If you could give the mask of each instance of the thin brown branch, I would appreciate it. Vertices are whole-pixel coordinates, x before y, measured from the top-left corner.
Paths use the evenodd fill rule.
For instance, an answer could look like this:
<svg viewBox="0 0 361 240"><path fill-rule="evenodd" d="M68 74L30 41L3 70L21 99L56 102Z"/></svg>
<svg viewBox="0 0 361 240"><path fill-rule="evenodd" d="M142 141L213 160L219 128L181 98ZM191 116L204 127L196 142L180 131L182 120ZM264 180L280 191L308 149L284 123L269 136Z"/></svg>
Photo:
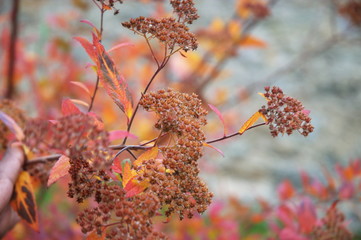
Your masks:
<svg viewBox="0 0 361 240"><path fill-rule="evenodd" d="M14 79L15 68L16 58L16 47L18 28L18 14L20 6L20 0L13 0L13 6L11 14L11 34L10 39L8 61L7 82L7 86L5 94L5 98L11 99L13 96L15 92Z"/></svg>
<svg viewBox="0 0 361 240"><path fill-rule="evenodd" d="M50 155L31 159L26 162L26 166L32 165L35 164L51 162L57 161L61 155L62 154L53 154L55 155ZM108 147L110 148L108 149L115 150L122 150L120 151L129 150L139 150L151 148L153 146L135 145L112 145ZM150 142L153 141L152 139Z"/></svg>
<svg viewBox="0 0 361 240"><path fill-rule="evenodd" d="M240 134L239 132L235 132L235 133L224 136L213 140L208 141L205 143L209 144L221 141L234 137L238 135L242 135L244 133ZM267 124L265 123L259 123L261 124L257 124L250 127L245 131L247 131L251 129L265 125Z"/></svg>
<svg viewBox="0 0 361 240"><path fill-rule="evenodd" d="M150 86L154 80L155 78L159 73L165 66L168 62L169 61L169 57L165 57L162 62L155 72L154 73L150 79L146 87L142 93L142 95L138 101L138 102L130 120L127 128L127 132L129 132L131 128L135 118L137 112L139 108L140 101L143 96L148 90ZM124 139L122 144L124 145L126 142L128 138L128 136L127 135Z"/></svg>

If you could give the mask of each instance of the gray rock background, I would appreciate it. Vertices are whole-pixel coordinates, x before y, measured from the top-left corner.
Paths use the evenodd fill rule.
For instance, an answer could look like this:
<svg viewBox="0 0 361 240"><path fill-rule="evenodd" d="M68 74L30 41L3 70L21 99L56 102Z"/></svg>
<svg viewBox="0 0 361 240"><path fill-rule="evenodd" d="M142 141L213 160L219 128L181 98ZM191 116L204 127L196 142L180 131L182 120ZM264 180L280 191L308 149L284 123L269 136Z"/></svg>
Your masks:
<svg viewBox="0 0 361 240"><path fill-rule="evenodd" d="M228 78L213 83L205 90L209 95L220 86L227 86L231 93L242 87L248 88L252 94L249 99L223 107L222 112L236 109L245 120L259 108L265 101L255 93L263 91L263 86L276 84L284 89L285 93L302 101L307 109L311 110L315 131L307 139L297 134L272 139L265 127L248 132L244 136L215 145L223 150L225 157L215 156L212 151L205 156L207 163L219 169L216 173L204 172L204 178L218 199L233 195L245 200L251 201L258 197L263 197L272 201L275 197L275 185L284 178L290 178L296 182L299 182L298 171L303 170L322 178L321 166L333 166L337 162L345 164L351 159L361 157L361 64L360 29L350 29L344 33L347 39L334 44L325 50L329 43L328 40L333 33L343 31L347 25L346 21L336 15L329 1L297 0L280 0L273 8L272 15L253 30L252 34L268 42L268 47L262 50L252 49L241 50L238 58L227 63L226 70L231 73ZM26 36L36 32L41 33L48 30L43 26L45 17L55 13L71 11L69 1L22 0L21 25ZM133 1L126 1L120 8L120 14L115 17L110 14L105 15L106 26L103 39L113 39L121 34L132 35L129 31L122 30L119 23L132 17L149 14L153 10L151 6L144 7ZM214 17L228 18L234 7L234 0L198 0L196 3L201 17L194 28L208 25ZM95 7L87 11L81 18L97 22L99 13ZM4 12L9 8L11 0L2 0L0 6ZM320 50L320 54L313 54L316 50ZM69 31L69 38L75 36ZM287 69L279 73L280 69Z"/></svg>

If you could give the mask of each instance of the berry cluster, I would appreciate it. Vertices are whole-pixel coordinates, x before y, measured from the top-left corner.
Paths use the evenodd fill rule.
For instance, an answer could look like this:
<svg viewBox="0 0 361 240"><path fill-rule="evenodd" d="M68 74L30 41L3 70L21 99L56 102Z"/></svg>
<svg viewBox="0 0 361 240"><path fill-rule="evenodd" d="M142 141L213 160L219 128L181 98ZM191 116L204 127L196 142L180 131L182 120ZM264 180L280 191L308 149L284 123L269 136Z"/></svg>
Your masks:
<svg viewBox="0 0 361 240"><path fill-rule="evenodd" d="M171 0L170 2L174 10L174 13L177 14L180 21L181 22L189 24L190 24L194 23L192 22L198 19L199 17L197 13L197 9L194 7L194 3L193 0Z"/></svg>
<svg viewBox="0 0 361 240"><path fill-rule="evenodd" d="M321 220L322 224L316 227L315 228L313 232L313 238L311 239L324 240L336 239L341 240L351 240L352 236L345 226L345 218L344 214L338 211L336 207L337 206L331 206L327 211L326 216Z"/></svg>
<svg viewBox="0 0 361 240"><path fill-rule="evenodd" d="M244 7L249 10L252 14L254 18L258 19L262 19L267 17L270 15L270 11L266 4L262 2L247 2Z"/></svg>
<svg viewBox="0 0 361 240"><path fill-rule="evenodd" d="M33 152L42 154L46 153L57 152L64 155L69 156L79 153L82 157L93 164L97 168L102 168L101 165L110 164L108 161L104 161L108 158L108 133L99 127L94 117L84 114L72 114L61 118L52 122L40 120L32 120L27 123L24 130L25 136L24 142Z"/></svg>
<svg viewBox="0 0 361 240"><path fill-rule="evenodd" d="M299 131L303 136L308 136L308 134L312 132L314 128L311 123L311 119L308 114L301 102L291 97L285 96L282 90L278 87L272 87L272 89L269 87L265 87L265 91L264 96L268 101L267 106L263 106L259 111L267 118L268 122L269 128L273 137L279 136L277 135L287 133L288 135L292 134L295 130Z"/></svg>
<svg viewBox="0 0 361 240"><path fill-rule="evenodd" d="M83 233L94 231L99 235L104 234L105 238L118 240L127 239L165 239L164 235L153 230L151 218L154 217L159 207L159 201L154 195L145 193L129 198L125 198L125 192L120 186L113 184L115 185L109 184L102 184L98 191L98 206L94 208L86 208L79 214L76 220L81 227Z"/></svg>
<svg viewBox="0 0 361 240"><path fill-rule="evenodd" d="M14 103L9 100L5 99L0 101L0 110L9 116L22 128L24 127L26 120L26 119L22 111L16 107ZM10 132L9 128L1 121L0 122L0 151L5 149L7 148L8 140L8 136Z"/></svg>
<svg viewBox="0 0 361 240"><path fill-rule="evenodd" d="M197 161L202 155L202 148L205 137L201 127L205 125L206 121L205 117L207 113L201 106L201 102L195 94L190 95L177 92L170 89L156 92L151 92L144 95L140 103L146 110L155 112L159 118L155 126L164 133L169 133L174 142L165 147L160 147L163 159L145 161L144 166L145 170L142 177L150 179L150 185L149 190L156 194L161 204L168 206L166 214L168 217L173 213L177 213L181 220L185 216L192 217L194 212L203 213L211 202L212 194L198 176L199 171ZM161 162L162 168L159 167Z"/></svg>
<svg viewBox="0 0 361 240"><path fill-rule="evenodd" d="M353 24L357 26L361 26L361 1L359 0L350 0L339 8L339 10L340 14L344 16L346 18Z"/></svg>
<svg viewBox="0 0 361 240"><path fill-rule="evenodd" d="M195 50L198 46L197 41L194 34L189 32L189 28L184 24L186 23L190 24L198 18L197 12L193 5L194 5L193 1L191 0L176 1L172 0L171 3L174 9L174 12L178 15L178 19L170 17L159 20L154 18L141 16L135 19L131 19L130 21L122 23L123 26L148 39L156 38L161 42L165 44L169 49L173 50L177 46L185 51L191 50Z"/></svg>

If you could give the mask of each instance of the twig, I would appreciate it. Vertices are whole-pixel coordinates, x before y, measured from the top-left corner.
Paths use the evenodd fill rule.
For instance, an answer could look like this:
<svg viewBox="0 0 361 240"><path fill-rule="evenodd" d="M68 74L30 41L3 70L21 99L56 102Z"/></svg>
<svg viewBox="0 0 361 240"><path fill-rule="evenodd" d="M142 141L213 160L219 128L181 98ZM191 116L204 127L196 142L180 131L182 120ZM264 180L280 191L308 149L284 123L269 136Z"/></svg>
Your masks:
<svg viewBox="0 0 361 240"><path fill-rule="evenodd" d="M15 92L14 79L14 74L16 59L16 47L18 28L18 14L20 6L19 1L21 0L13 0L13 6L11 14L11 32L9 48L9 60L8 64L7 81L7 86L5 96L5 98L11 99L13 96Z"/></svg>
<svg viewBox="0 0 361 240"><path fill-rule="evenodd" d="M53 155L45 156L36 158L29 160L26 162L26 166L33 165L31 164L45 163L50 162L57 161L61 155L62 154L55 154ZM109 146L109 149L114 150L122 150L120 151L129 150L139 150L151 148L153 146L135 145L126 145L128 146L122 145L113 145Z"/></svg>
<svg viewBox="0 0 361 240"><path fill-rule="evenodd" d="M93 106L93 105L99 86L100 79L98 73L97 76L95 88L93 94L91 98L91 101L88 110L88 112L90 112ZM102 8L100 8L101 13L100 18L100 43L102 39L103 29L103 24L104 14L105 10ZM95 4L99 7L97 3L95 1Z"/></svg>
<svg viewBox="0 0 361 240"><path fill-rule="evenodd" d="M238 135L242 135L244 133L240 134L239 132L235 132L237 133L230 134L216 139L208 141L205 143L209 144L225 140L229 138L230 138L234 137ZM267 124L265 123L259 123L261 124L257 124L250 127L245 131L247 131L251 129L265 125Z"/></svg>

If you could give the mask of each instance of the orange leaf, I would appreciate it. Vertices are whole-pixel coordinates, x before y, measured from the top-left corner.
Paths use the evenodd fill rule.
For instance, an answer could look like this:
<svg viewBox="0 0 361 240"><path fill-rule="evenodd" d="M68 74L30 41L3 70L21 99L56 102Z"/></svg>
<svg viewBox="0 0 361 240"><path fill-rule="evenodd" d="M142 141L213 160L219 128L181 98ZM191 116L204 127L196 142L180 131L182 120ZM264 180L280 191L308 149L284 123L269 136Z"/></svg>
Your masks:
<svg viewBox="0 0 361 240"><path fill-rule="evenodd" d="M14 193L12 199L11 204L13 208L18 214L30 227L36 231L39 231L38 222L37 212L37 208L35 200L33 188L30 177L29 173L23 170L19 175L15 185Z"/></svg>
<svg viewBox="0 0 361 240"><path fill-rule="evenodd" d="M75 104L69 99L64 99L62 102L62 114L65 116L73 114L76 114L81 113L81 112Z"/></svg>
<svg viewBox="0 0 361 240"><path fill-rule="evenodd" d="M267 43L262 40L252 36L247 36L243 37L242 41L240 41L239 45L243 47L252 47L263 48L267 47Z"/></svg>
<svg viewBox="0 0 361 240"><path fill-rule="evenodd" d="M257 111L257 112L250 117L243 125L238 132L241 134L242 134L249 128L261 117L262 117L262 114L261 113Z"/></svg>
<svg viewBox="0 0 361 240"><path fill-rule="evenodd" d="M135 171L131 169L131 165L129 161L126 161L124 165L124 169L122 169L123 176L122 174L123 181L122 184L124 188L125 188L129 181L133 179L136 175L136 172Z"/></svg>
<svg viewBox="0 0 361 240"><path fill-rule="evenodd" d="M143 161L151 159L155 159L157 157L159 150L157 146L154 147L146 151L137 158L138 159L133 162L134 167L135 166L139 166L141 165Z"/></svg>
<svg viewBox="0 0 361 240"><path fill-rule="evenodd" d="M2 111L0 111L0 120L8 127L11 132L15 135L16 139L20 141L24 139L24 134L20 126L8 115Z"/></svg>
<svg viewBox="0 0 361 240"><path fill-rule="evenodd" d="M54 165L50 171L49 178L47 184L47 186L49 186L61 178L67 175L70 168L69 158L64 155L62 155L59 159Z"/></svg>

